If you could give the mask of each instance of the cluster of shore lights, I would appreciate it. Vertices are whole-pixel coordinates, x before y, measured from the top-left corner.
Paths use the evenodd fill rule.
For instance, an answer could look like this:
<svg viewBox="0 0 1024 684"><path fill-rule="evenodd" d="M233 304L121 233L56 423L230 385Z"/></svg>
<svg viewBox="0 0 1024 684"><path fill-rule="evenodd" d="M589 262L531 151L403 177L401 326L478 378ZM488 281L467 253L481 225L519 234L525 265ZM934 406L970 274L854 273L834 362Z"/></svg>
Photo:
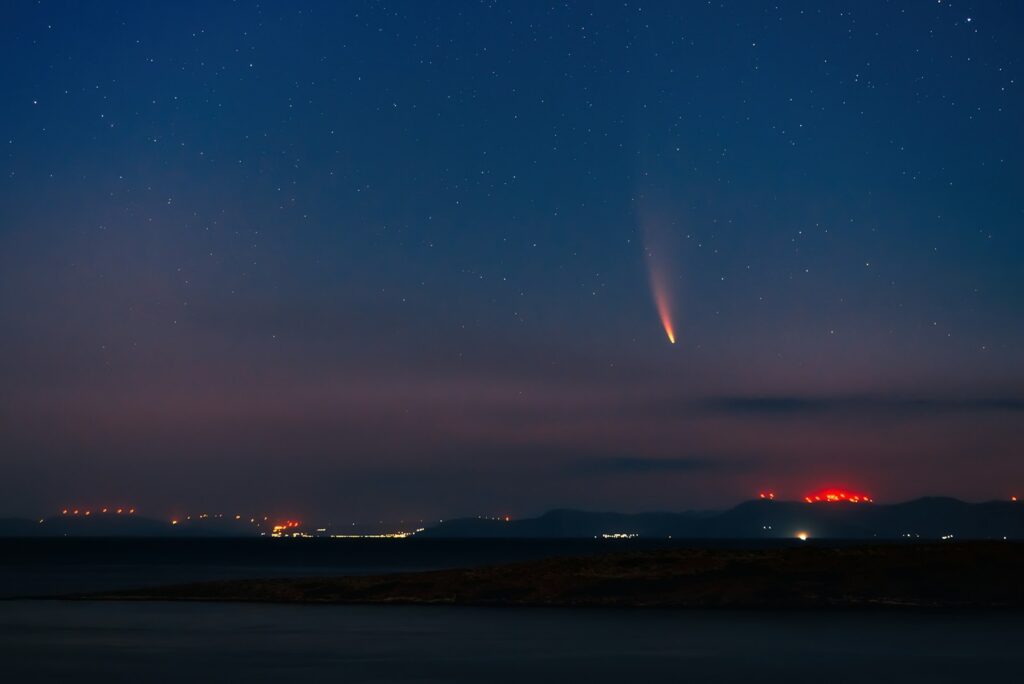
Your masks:
<svg viewBox="0 0 1024 684"><path fill-rule="evenodd" d="M104 507L97 509L63 508L61 514L65 516L90 516L94 514L111 514L120 515L125 514L130 515L135 514L136 510L134 507L124 508L126 507Z"/></svg>
<svg viewBox="0 0 1024 684"><path fill-rule="evenodd" d="M829 503L841 502L854 503L870 503L874 501L866 494L853 492L841 489L827 489L804 497L804 501L808 503L816 503L820 502Z"/></svg>
<svg viewBox="0 0 1024 684"><path fill-rule="evenodd" d="M413 531L407 531L403 530L392 532L360 534L332 534L328 536L333 539L404 539L412 537L426 529L424 528L418 528Z"/></svg>
<svg viewBox="0 0 1024 684"><path fill-rule="evenodd" d="M292 520L288 520L273 526L272 528L272 532L271 536L284 536L287 534L294 534L301 525L301 521Z"/></svg>

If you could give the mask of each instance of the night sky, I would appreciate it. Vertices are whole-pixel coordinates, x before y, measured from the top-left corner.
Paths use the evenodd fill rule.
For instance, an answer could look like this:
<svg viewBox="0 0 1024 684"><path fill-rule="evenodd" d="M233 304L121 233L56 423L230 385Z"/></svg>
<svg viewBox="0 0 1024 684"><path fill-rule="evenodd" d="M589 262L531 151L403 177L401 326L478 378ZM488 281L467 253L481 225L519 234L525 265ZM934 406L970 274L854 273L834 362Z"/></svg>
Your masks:
<svg viewBox="0 0 1024 684"><path fill-rule="evenodd" d="M931 493L984 501L1024 490L1024 61L1020 47L1024 4L931 2L488 3L7 2L0 23L0 515L51 513L63 505L130 504L153 516L195 510L287 513L335 520L536 513L562 506L629 511L727 507L767 487L790 499L824 485L851 486L888 503ZM651 288L661 297L678 340L669 343Z"/></svg>

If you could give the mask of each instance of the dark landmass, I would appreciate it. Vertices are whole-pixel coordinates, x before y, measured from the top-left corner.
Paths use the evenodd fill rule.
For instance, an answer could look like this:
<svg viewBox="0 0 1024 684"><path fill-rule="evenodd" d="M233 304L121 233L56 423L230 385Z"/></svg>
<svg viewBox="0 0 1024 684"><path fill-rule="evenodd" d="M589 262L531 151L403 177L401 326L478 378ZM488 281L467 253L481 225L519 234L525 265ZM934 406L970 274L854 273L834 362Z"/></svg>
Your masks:
<svg viewBox="0 0 1024 684"><path fill-rule="evenodd" d="M233 537L121 537L0 538L0 598L26 598L116 591L186 583L264 578L375 575L489 566L561 557L578 557L627 552L645 552L683 548L728 549L776 548L801 544L796 539L720 540L688 540L657 538L613 539L418 539L364 539ZM863 544L852 540L819 540L815 544L835 546Z"/></svg>
<svg viewBox="0 0 1024 684"><path fill-rule="evenodd" d="M766 500L748 501L726 511L669 513L663 512L632 514L555 510L535 518L508 520L493 518L461 518L446 521L417 533L418 538L480 539L484 538L559 539L600 537L605 534L629 534L644 538L709 539L792 539L801 531L816 539L907 539L934 540L945 538L987 540L1024 539L1024 502L999 501L969 503L946 497L927 497L904 503L888 505L869 503L814 503ZM269 534L274 522L253 522L218 516L200 520L182 520L178 524L144 517L95 514L89 517L61 515L40 520L0 519L0 537L256 537ZM319 534L313 525L292 532L328 536L331 530Z"/></svg>
<svg viewBox="0 0 1024 684"><path fill-rule="evenodd" d="M277 602L324 604L425 604L505 606L813 609L818 608L913 607L919 608L1024 609L1024 545L1011 542L956 543L765 549L684 549L543 560L478 568L368 576L211 582L81 597L95 599Z"/></svg>
<svg viewBox="0 0 1024 684"><path fill-rule="evenodd" d="M904 503L889 505L870 503L814 503L761 500L750 501L720 512L660 513L626 514L555 510L537 518L507 521L499 519L467 518L446 521L421 533L423 537L474 538L564 538L600 536L604 534L634 534L640 537L668 537L692 539L769 539L792 538L802 532L819 539L939 539L951 536L957 539L1024 539L1024 503L1005 501L970 503L943 497L927 497Z"/></svg>
<svg viewBox="0 0 1024 684"><path fill-rule="evenodd" d="M269 532L269 526L231 519L208 519L189 521L173 524L168 520L162 520L136 515L119 515L112 512L88 515L59 515L37 520L18 518L0 519L0 538L104 537L118 537L152 538L165 537L183 538L192 537L256 537L262 532Z"/></svg>

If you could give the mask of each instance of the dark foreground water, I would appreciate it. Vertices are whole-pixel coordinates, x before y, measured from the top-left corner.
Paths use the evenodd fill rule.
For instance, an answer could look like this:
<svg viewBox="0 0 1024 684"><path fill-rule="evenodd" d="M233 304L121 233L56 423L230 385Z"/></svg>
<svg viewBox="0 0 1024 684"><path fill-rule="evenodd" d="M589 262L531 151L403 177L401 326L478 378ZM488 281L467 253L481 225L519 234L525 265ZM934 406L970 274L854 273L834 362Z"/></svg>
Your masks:
<svg viewBox="0 0 1024 684"><path fill-rule="evenodd" d="M313 681L350 682L746 682L807 681L844 682L951 682L1018 681L1024 666L1024 626L1018 617L1005 614L965 614L680 612L372 606L312 606L160 603L113 603L0 600L0 679L6 682Z"/></svg>

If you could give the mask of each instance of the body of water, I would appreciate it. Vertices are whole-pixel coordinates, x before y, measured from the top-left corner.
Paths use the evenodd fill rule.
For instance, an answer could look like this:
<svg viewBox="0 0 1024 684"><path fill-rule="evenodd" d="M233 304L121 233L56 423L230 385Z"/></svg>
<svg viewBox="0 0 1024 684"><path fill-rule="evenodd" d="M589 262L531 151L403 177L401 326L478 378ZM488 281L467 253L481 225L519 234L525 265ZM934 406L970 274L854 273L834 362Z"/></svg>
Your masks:
<svg viewBox="0 0 1024 684"><path fill-rule="evenodd" d="M880 682L951 682L1016 680L1024 670L1024 622L1012 613L671 611L413 606L358 606L72 601L52 598L71 593L134 588L208 579L344 575L474 566L547 557L686 546L687 541L523 540L155 540L45 539L0 542L0 682L317 681L358 682L722 682L777 681ZM721 542L721 546L743 546L743 542Z"/></svg>
<svg viewBox="0 0 1024 684"><path fill-rule="evenodd" d="M419 606L313 606L199 603L34 601L0 601L0 667L7 682L310 681L355 682L744 682L756 681L929 682L1016 681L1024 669L1024 626L1015 615L827 612L811 613L460 608Z"/></svg>

